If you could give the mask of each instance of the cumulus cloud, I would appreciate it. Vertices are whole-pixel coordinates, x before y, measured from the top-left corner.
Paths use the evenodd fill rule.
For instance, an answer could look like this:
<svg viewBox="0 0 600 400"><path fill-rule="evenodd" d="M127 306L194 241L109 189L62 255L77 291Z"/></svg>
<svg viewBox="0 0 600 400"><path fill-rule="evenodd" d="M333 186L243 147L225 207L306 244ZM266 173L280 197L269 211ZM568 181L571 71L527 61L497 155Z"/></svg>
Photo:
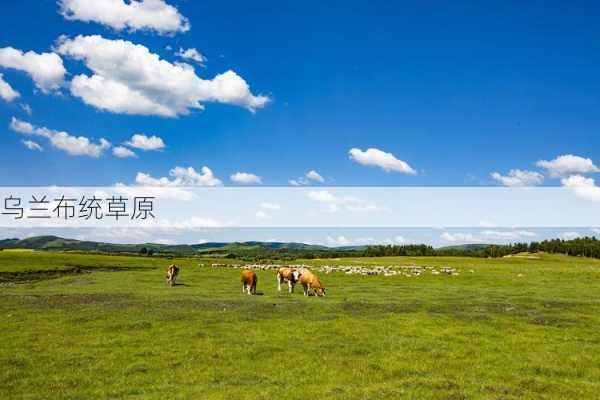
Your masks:
<svg viewBox="0 0 600 400"><path fill-rule="evenodd" d="M161 150L165 148L165 144L163 140L159 137L154 135L149 137L143 134L134 134L129 141L125 142L126 145L135 148L147 151L154 150Z"/></svg>
<svg viewBox="0 0 600 400"><path fill-rule="evenodd" d="M271 210L283 210L283 206L277 203L264 202L261 204L261 208Z"/></svg>
<svg viewBox="0 0 600 400"><path fill-rule="evenodd" d="M371 201L353 196L337 196L325 190L313 191L307 192L307 196L311 199L319 202L328 203L326 208L322 210L323 212L334 213L345 211L352 212L391 212L390 208L385 206L381 206Z"/></svg>
<svg viewBox="0 0 600 400"><path fill-rule="evenodd" d="M260 219L264 219L268 218L268 217L267 213L262 210L260 210L255 213L255 216Z"/></svg>
<svg viewBox="0 0 600 400"><path fill-rule="evenodd" d="M47 93L53 91L58 90L63 83L66 72L61 58L56 53L38 53L31 51L26 52L10 47L0 48L0 67L15 69L27 73L33 80L35 84L42 92Z"/></svg>
<svg viewBox="0 0 600 400"><path fill-rule="evenodd" d="M342 235L335 237L329 236L327 237L327 241L330 245L339 246L346 246L352 244L352 240L349 238Z"/></svg>
<svg viewBox="0 0 600 400"><path fill-rule="evenodd" d="M241 172L236 172L230 176L230 179L234 182L241 184L260 184L263 182L262 181L261 177L251 173Z"/></svg>
<svg viewBox="0 0 600 400"><path fill-rule="evenodd" d="M137 158L137 157L136 153L129 149L123 146L117 146L113 148L113 155L119 158Z"/></svg>
<svg viewBox="0 0 600 400"><path fill-rule="evenodd" d="M581 175L572 175L568 177L561 179L561 183L563 187L571 188L577 196L588 200L595 201L600 201L600 187L597 187L593 178L587 178Z"/></svg>
<svg viewBox="0 0 600 400"><path fill-rule="evenodd" d="M467 233L463 233L457 232L458 233L443 232L440 236L441 239L445 241L452 242L471 242L476 241L475 237L471 234Z"/></svg>
<svg viewBox="0 0 600 400"><path fill-rule="evenodd" d="M403 245L407 244L412 243L412 241L402 236L399 236L399 235L392 238L388 238L383 241L386 244L399 245Z"/></svg>
<svg viewBox="0 0 600 400"><path fill-rule="evenodd" d="M308 197L314 200L322 202L326 202L339 203L344 202L342 201L344 200L339 197L334 195L326 190L323 190L313 191L312 190L308 193Z"/></svg>
<svg viewBox="0 0 600 400"><path fill-rule="evenodd" d="M193 48L186 49L180 48L178 52L175 53L175 55L183 59L191 60L194 61L200 65L203 66L207 60L205 56L200 53L197 49Z"/></svg>
<svg viewBox="0 0 600 400"><path fill-rule="evenodd" d="M10 102L20 97L20 93L12 88L3 78L3 74L0 74L0 98L1 98L5 101Z"/></svg>
<svg viewBox="0 0 600 400"><path fill-rule="evenodd" d="M21 103L20 106L22 109L26 114L31 116L33 112L33 111L30 105L25 103Z"/></svg>
<svg viewBox="0 0 600 400"><path fill-rule="evenodd" d="M195 231L199 229L212 229L224 227L224 224L211 218L195 216L187 220L177 221L171 221L167 219L149 219L139 222L146 228L161 228L162 233L170 233L177 234L183 231Z"/></svg>
<svg viewBox="0 0 600 400"><path fill-rule="evenodd" d="M293 186L299 186L308 185L312 182L310 181L320 182L324 182L324 178L315 170L309 170L304 176L298 177L299 178L289 180L289 184Z"/></svg>
<svg viewBox="0 0 600 400"><path fill-rule="evenodd" d="M140 172L136 175L135 183L141 186L172 187L185 187L208 186L222 186L222 182L217 178L214 175L211 169L206 166L202 167L200 172L198 172L192 167L188 167L186 168L177 166L169 171L170 178L168 177L155 178L148 174Z"/></svg>
<svg viewBox="0 0 600 400"><path fill-rule="evenodd" d="M452 242L460 242L483 243L509 241L522 240L531 238L538 235L534 232L523 230L508 230L504 231L496 230L484 230L477 234L460 232L444 232L439 236L443 241Z"/></svg>
<svg viewBox="0 0 600 400"><path fill-rule="evenodd" d="M541 160L536 163L536 165L547 170L550 176L557 177L563 176L574 173L585 173L600 172L600 169L594 165L593 161L589 158L585 158L570 154L566 154L549 161L545 160Z"/></svg>
<svg viewBox="0 0 600 400"><path fill-rule="evenodd" d="M509 187L522 187L535 186L541 184L543 181L543 175L537 172L517 169L511 169L507 175L502 175L497 172L493 172L491 175L493 179L494 179L503 185Z"/></svg>
<svg viewBox="0 0 600 400"><path fill-rule="evenodd" d="M416 175L416 171L405 161L397 159L393 154L374 148L370 148L365 151L363 151L357 148L352 148L349 152L350 159L362 165L369 166L373 166L381 168L387 172L395 171L412 175Z"/></svg>
<svg viewBox="0 0 600 400"><path fill-rule="evenodd" d="M372 244L376 242L375 238L369 237L365 237L353 238L342 235L332 237L334 236L327 236L326 239L328 245L335 246L363 245Z"/></svg>
<svg viewBox="0 0 600 400"><path fill-rule="evenodd" d="M39 151L43 151L43 148L37 142L30 140L22 140L23 145L24 145L30 150Z"/></svg>
<svg viewBox="0 0 600 400"><path fill-rule="evenodd" d="M569 232L563 232L558 236L562 239L565 240L569 240L576 239L582 237L582 236L580 233L572 231L567 231Z"/></svg>
<svg viewBox="0 0 600 400"><path fill-rule="evenodd" d="M220 74L209 80L198 77L192 67L186 64L173 64L152 53L147 47L123 40L110 40L98 35L86 36L80 35L72 39L63 37L57 42L57 50L60 54L82 61L94 73L90 75L81 74L74 77L70 84L71 93L93 107L115 113L172 117L189 114L193 110L204 109L203 102L217 102L241 106L253 112L265 106L270 99L265 96L252 94L246 81L230 70Z"/></svg>
<svg viewBox="0 0 600 400"><path fill-rule="evenodd" d="M129 197L145 197L150 196L158 198L182 201L189 201L199 198L194 192L185 189L182 187L218 186L222 186L222 182L215 177L211 169L205 166L198 173L192 166L187 168L176 166L169 171L169 177L164 177L156 178L147 173L141 172L137 172L134 184L126 184L119 182L114 185L119 193Z"/></svg>
<svg viewBox="0 0 600 400"><path fill-rule="evenodd" d="M309 179L312 180L320 182L324 182L324 178L316 171L315 170L311 170L307 172L305 176Z"/></svg>
<svg viewBox="0 0 600 400"><path fill-rule="evenodd" d="M58 0L60 14L66 19L87 22L95 22L119 30L127 29L131 31L146 30L154 31L160 34L170 34L189 31L190 25L188 19L181 15L176 7L168 4L162 0L132 0L128 1L120 0Z"/></svg>
<svg viewBox="0 0 600 400"><path fill-rule="evenodd" d="M87 156L97 158L101 156L105 150L111 147L111 143L102 137L97 144L83 136L73 136L66 132L49 129L45 127L38 127L26 122L13 117L9 126L14 131L19 133L47 138L53 147L64 151L71 155L78 156Z"/></svg>
<svg viewBox="0 0 600 400"><path fill-rule="evenodd" d="M534 232L523 230L510 230L506 231L490 230L485 230L481 232L481 235L487 239L496 240L515 240L534 237L538 235Z"/></svg>

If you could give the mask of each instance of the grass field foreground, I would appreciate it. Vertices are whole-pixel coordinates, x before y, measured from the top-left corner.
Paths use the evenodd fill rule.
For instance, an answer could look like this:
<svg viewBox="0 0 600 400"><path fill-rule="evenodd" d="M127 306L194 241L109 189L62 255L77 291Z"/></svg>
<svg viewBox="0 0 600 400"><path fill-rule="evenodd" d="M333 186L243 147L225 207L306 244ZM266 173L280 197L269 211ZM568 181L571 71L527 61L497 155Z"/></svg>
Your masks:
<svg viewBox="0 0 600 400"><path fill-rule="evenodd" d="M349 275L341 273L320 274L327 289L326 298L304 297L300 287L294 294L278 293L273 271L258 271L258 296L242 295L238 269L211 268L212 259L191 258L173 259L24 251L1 251L0 260L0 399L80 398L209 399L392 399L403 398L426 399L571 399L596 398L600 390L600 261L554 255L540 255L494 259L425 257L318 260L303 261L311 265L415 265L457 268L458 276L424 274L418 277ZM163 270L173 262L183 267L176 287L167 287Z"/></svg>

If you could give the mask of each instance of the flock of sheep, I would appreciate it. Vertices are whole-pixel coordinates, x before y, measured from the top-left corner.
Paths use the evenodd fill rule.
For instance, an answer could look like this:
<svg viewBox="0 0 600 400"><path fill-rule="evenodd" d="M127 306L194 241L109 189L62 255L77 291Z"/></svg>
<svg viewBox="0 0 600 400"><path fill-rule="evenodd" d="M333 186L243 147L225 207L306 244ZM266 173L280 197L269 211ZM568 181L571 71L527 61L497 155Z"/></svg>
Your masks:
<svg viewBox="0 0 600 400"><path fill-rule="evenodd" d="M402 276L409 277L420 276L427 273L434 275L458 275L461 273L456 268L448 267L437 267L412 265L384 266L373 266L367 267L350 265L332 266L327 265L319 267L313 267L314 270L327 274L335 272L340 273L344 273L350 275L358 275L371 276L375 275L392 276ZM232 268L254 270L277 270L281 268L281 265L273 264L252 264L248 265L234 264L222 264L217 263L210 265L214 268ZM290 265L287 267L298 269L308 269L307 265Z"/></svg>

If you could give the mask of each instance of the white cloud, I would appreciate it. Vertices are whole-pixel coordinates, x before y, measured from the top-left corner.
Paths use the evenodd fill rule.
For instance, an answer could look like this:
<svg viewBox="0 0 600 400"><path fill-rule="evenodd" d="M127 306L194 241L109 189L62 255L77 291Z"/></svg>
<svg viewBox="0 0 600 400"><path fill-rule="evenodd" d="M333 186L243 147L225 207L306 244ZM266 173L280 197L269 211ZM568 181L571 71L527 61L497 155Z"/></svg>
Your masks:
<svg viewBox="0 0 600 400"><path fill-rule="evenodd" d="M343 211L356 212L391 212L390 207L380 206L371 201L352 196L347 196L339 197L325 190L312 190L306 195L311 199L320 202L329 203L323 211L329 213L335 213Z"/></svg>
<svg viewBox="0 0 600 400"><path fill-rule="evenodd" d="M352 212L380 212L378 211L386 212L390 212L391 210L387 207L379 206L373 203L368 203L366 204L356 205L352 205L350 204L345 207L346 210Z"/></svg>
<svg viewBox="0 0 600 400"><path fill-rule="evenodd" d="M541 184L543 181L543 175L537 172L533 171L522 170L516 169L511 169L507 175L502 175L497 172L493 172L491 175L494 179L503 185L509 187L522 187L535 186Z"/></svg>
<svg viewBox="0 0 600 400"><path fill-rule="evenodd" d="M56 48L59 53L82 61L93 72L92 76L81 74L76 76L71 80L70 89L72 94L80 98L87 104L100 109L115 113L143 115L156 115L170 117L189 114L193 110L204 109L203 102L217 102L241 106L251 111L264 107L270 99L265 96L252 94L246 81L230 70L220 74L209 80L201 79L190 65L180 63L174 64L162 59L144 46L123 40L110 40L98 35L88 36L80 36L71 39L64 37L59 40Z"/></svg>
<svg viewBox="0 0 600 400"><path fill-rule="evenodd" d="M593 201L600 201L600 187L597 187L593 178L587 178L581 175L572 175L568 177L561 179L561 183L563 187L572 188L576 195L582 198Z"/></svg>
<svg viewBox="0 0 600 400"><path fill-rule="evenodd" d="M268 218L268 215L262 210L260 210L256 212L255 215L257 218L264 219Z"/></svg>
<svg viewBox="0 0 600 400"><path fill-rule="evenodd" d="M12 130L20 133L29 134L34 134L36 128L31 124L25 121L20 120L14 117L13 117L9 126Z"/></svg>
<svg viewBox="0 0 600 400"><path fill-rule="evenodd" d="M324 178L316 171L314 170L310 170L305 175L308 179L320 182L324 182Z"/></svg>
<svg viewBox="0 0 600 400"><path fill-rule="evenodd" d="M251 173L241 172L236 172L230 176L230 179L234 182L241 184L262 184L262 180L261 177Z"/></svg>
<svg viewBox="0 0 600 400"><path fill-rule="evenodd" d="M3 74L0 74L0 98L1 98L5 101L10 102L20 97L20 93L12 88L3 78Z"/></svg>
<svg viewBox="0 0 600 400"><path fill-rule="evenodd" d="M184 201L189 201L197 198L196 194L180 187L217 186L222 186L222 182L215 177L211 169L205 166L198 172L192 167L185 168L177 166L169 171L169 177L164 177L156 178L146 173L138 172L136 176L134 185L127 185L120 183L115 184L119 193L132 197L138 196L152 196L158 198L177 200Z"/></svg>
<svg viewBox="0 0 600 400"><path fill-rule="evenodd" d="M441 239L445 241L452 242L471 242L476 241L475 237L471 234L465 233L456 232L458 233L443 232L440 236Z"/></svg>
<svg viewBox="0 0 600 400"><path fill-rule="evenodd" d="M389 238L384 240L384 243L389 244L399 244L401 245L411 243L411 241L402 236L396 236L393 238Z"/></svg>
<svg viewBox="0 0 600 400"><path fill-rule="evenodd" d="M177 187L147 187L143 185L134 186L125 184L118 182L114 186L117 193L131 198L136 197L152 197L156 198L181 201L189 201L197 199L197 195L190 191Z"/></svg>
<svg viewBox="0 0 600 400"><path fill-rule="evenodd" d="M351 244L352 240L344 236L340 235L341 236L334 237L328 236L327 238L327 242L332 245L339 246L346 246Z"/></svg>
<svg viewBox="0 0 600 400"><path fill-rule="evenodd" d="M369 166L374 166L382 168L384 171L388 172L392 171L415 175L416 171L405 161L397 159L394 155L375 148L370 148L365 151L363 151L357 148L352 148L349 152L350 159L362 165Z"/></svg>
<svg viewBox="0 0 600 400"><path fill-rule="evenodd" d="M11 47L0 48L0 67L10 68L26 72L32 78L36 85L42 92L47 93L51 91L58 90L63 83L66 72L61 58L56 53L36 53L32 51L25 52Z"/></svg>
<svg viewBox="0 0 600 400"><path fill-rule="evenodd" d="M161 34L171 34L188 31L190 27L188 19L181 15L176 7L168 4L161 0L133 0L129 1L119 0L58 0L59 13L68 20L76 20L86 22L95 22L119 30L127 29L131 31L146 30L151 30Z"/></svg>
<svg viewBox="0 0 600 400"><path fill-rule="evenodd" d="M536 233L530 231L520 230L496 231L498 230L485 230L480 233L484 238L494 240L514 240L533 237L537 236Z"/></svg>
<svg viewBox="0 0 600 400"><path fill-rule="evenodd" d="M186 49L180 48L178 52L175 53L175 55L183 59L186 59L194 61L200 65L203 66L207 60L205 56L200 53L197 49L193 48Z"/></svg>
<svg viewBox="0 0 600 400"><path fill-rule="evenodd" d="M448 242L458 242L483 243L512 241L531 238L538 236L534 232L522 230L508 230L504 231L494 230L484 230L477 234L460 232L443 232L440 236L441 239Z"/></svg>
<svg viewBox="0 0 600 400"><path fill-rule="evenodd" d="M9 127L14 131L24 134L37 136L47 138L54 147L64 151L71 155L78 156L87 156L97 158L101 156L105 150L111 147L111 143L102 137L97 144L92 142L86 137L82 136L73 136L63 131L52 130L45 127L37 127L27 122L19 120L13 116Z"/></svg>
<svg viewBox="0 0 600 400"><path fill-rule="evenodd" d="M29 150L42 151L43 151L43 148L37 142L30 140L22 140L22 142Z"/></svg>
<svg viewBox="0 0 600 400"><path fill-rule="evenodd" d="M327 236L326 240L328 245L335 246L341 246L360 245L374 244L376 241L373 237L365 237L353 238L341 235L335 237Z"/></svg>
<svg viewBox="0 0 600 400"><path fill-rule="evenodd" d="M136 153L135 153L129 149L123 146L118 146L113 148L113 155L119 158L137 158L137 157Z"/></svg>
<svg viewBox="0 0 600 400"><path fill-rule="evenodd" d="M556 177L567 175L573 173L583 173L600 172L600 169L594 165L593 161L589 158L585 158L570 154L568 154L559 156L553 160L548 161L546 160L541 160L536 163L536 165L547 170L551 176Z"/></svg>
<svg viewBox="0 0 600 400"><path fill-rule="evenodd" d="M159 137L154 135L149 137L143 134L134 134L129 141L125 142L125 144L131 147L143 150L161 150L165 148L165 144L163 140Z"/></svg>
<svg viewBox="0 0 600 400"><path fill-rule="evenodd" d="M126 240L147 241L150 236L151 238L151 231L146 229L140 228L129 228L123 227L121 228L117 227L107 228L99 227L101 228L96 228L91 231L89 237L90 239L95 238L116 240L121 241Z"/></svg>
<svg viewBox="0 0 600 400"><path fill-rule="evenodd" d="M170 187L184 187L207 186L222 186L222 182L217 178L214 175L211 169L205 166L201 168L201 172L199 173L192 167L185 168L177 166L170 170L169 175L172 178L165 177L155 178L148 174L140 172L136 175L136 184L143 186Z"/></svg>
<svg viewBox="0 0 600 400"><path fill-rule="evenodd" d="M569 240L576 239L582 237L581 233L570 231L568 232L562 232L559 236L561 239L565 240Z"/></svg>
<svg viewBox="0 0 600 400"><path fill-rule="evenodd" d="M324 178L315 170L310 170L303 176L301 176L295 179L291 179L289 180L289 184L293 186L303 186L308 185L313 181L320 182L324 182Z"/></svg>
<svg viewBox="0 0 600 400"><path fill-rule="evenodd" d="M176 234L180 231L194 231L198 229L206 229L221 228L225 226L221 223L211 218L194 216L187 220L179 221L172 221L165 219L149 219L139 222L146 228L162 228L163 233L168 233L170 232Z"/></svg>
<svg viewBox="0 0 600 400"><path fill-rule="evenodd" d="M344 201L340 198L325 190L320 190L316 191L312 190L308 193L308 197L314 200L322 202L328 202L339 203Z"/></svg>
<svg viewBox="0 0 600 400"><path fill-rule="evenodd" d="M200 217L193 217L190 219L190 223L193 227L200 228L221 228L225 225L215 220L210 218Z"/></svg>
<svg viewBox="0 0 600 400"><path fill-rule="evenodd" d="M32 115L33 110L32 109L30 105L25 103L21 103L20 106L24 112L28 115Z"/></svg>
<svg viewBox="0 0 600 400"><path fill-rule="evenodd" d="M283 210L283 206L277 203L264 202L261 204L261 208L271 210Z"/></svg>
<svg viewBox="0 0 600 400"><path fill-rule="evenodd" d="M591 231L596 234L600 234L600 228L590 228Z"/></svg>

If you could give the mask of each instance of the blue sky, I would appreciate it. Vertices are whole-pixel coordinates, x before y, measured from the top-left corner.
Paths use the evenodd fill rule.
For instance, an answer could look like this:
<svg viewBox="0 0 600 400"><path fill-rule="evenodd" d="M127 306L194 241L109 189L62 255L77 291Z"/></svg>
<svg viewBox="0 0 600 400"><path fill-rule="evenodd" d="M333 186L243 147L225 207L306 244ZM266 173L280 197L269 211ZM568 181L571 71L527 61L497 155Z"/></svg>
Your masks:
<svg viewBox="0 0 600 400"><path fill-rule="evenodd" d="M29 1L2 4L0 46L47 53L60 35L101 35L108 40L121 39L146 46L150 51L173 63L175 49L195 48L207 58L205 68L195 65L197 76L208 79L231 68L249 84L252 93L267 95L273 100L253 114L242 107L207 102L204 110L173 118L112 113L87 105L69 92L68 83L56 93L41 94L23 71L0 67L5 80L22 95L16 102L0 102L0 116L4 132L0 155L3 185L109 185L117 182L132 183L138 171L162 178L175 166L199 168L207 165L224 184L232 184L228 176L242 170L261 176L263 185L280 186L314 168L331 185L361 186L396 185L497 185L489 174L495 170L503 174L514 168L536 170L535 162L569 153L597 161L600 126L600 47L599 6L593 2L487 2L430 3L416 2L351 2L339 7L337 2L308 2L288 6L285 2L231 3L168 0L191 23L191 30L165 36L152 31L117 30L95 22L68 21L60 15L55 1ZM13 116L29 123L95 139L106 138L115 146L137 133L160 136L167 146L162 152L138 152L138 158L116 159L108 151L98 158L71 156L36 139L45 151L31 151L22 145L23 136L7 128ZM353 163L347 155L350 148L368 149L372 147L391 153L417 171L416 176ZM90 72L82 62L63 56L67 81L75 75ZM19 107L22 102L32 106L31 117ZM560 181L546 180L545 185L560 185Z"/></svg>
<svg viewBox="0 0 600 400"><path fill-rule="evenodd" d="M142 23L126 13L131 4L124 0L100 0L96 3L121 4L119 9L94 10L84 0L26 0L2 3L0 17L0 72L3 82L21 96L0 98L2 141L0 151L1 186L107 186L115 183L138 184L162 183L286 186L293 180L299 184L337 186L570 186L582 184L595 187L600 153L600 3L587 1L407 2L361 1L229 2L178 0L154 0L169 17L158 15ZM4 48L22 52L55 53L66 73L45 86L31 74L49 74L19 56L20 67L13 66ZM169 108L175 115L139 111L141 102L115 105L105 79L114 79L131 90L142 87L144 97ZM194 91L190 102L185 84L166 90L180 75L212 86L218 76L232 70L236 83L245 82L249 87L244 91L237 86L233 100L226 88ZM127 71L117 64L130 53L111 59L108 48L119 40L129 49L141 44L148 50L148 57L132 60ZM143 149L127 144L134 134L160 138L165 147ZM105 83L86 94L76 87L77 76L103 78ZM85 136L84 150L68 148L81 143L55 143L61 131L69 139ZM162 59L175 74L155 75L151 58ZM201 64L175 53L193 48L205 58ZM119 145L135 153L137 157L119 158L112 154ZM230 176L239 172L253 175L244 182L232 182ZM90 150L87 145L99 144L102 137L111 145ZM147 82L153 79L165 85L158 89ZM85 41L99 34L100 44ZM355 157L348 155L351 148L359 151ZM14 122L33 124L15 128ZM177 166L180 172L168 175Z"/></svg>

